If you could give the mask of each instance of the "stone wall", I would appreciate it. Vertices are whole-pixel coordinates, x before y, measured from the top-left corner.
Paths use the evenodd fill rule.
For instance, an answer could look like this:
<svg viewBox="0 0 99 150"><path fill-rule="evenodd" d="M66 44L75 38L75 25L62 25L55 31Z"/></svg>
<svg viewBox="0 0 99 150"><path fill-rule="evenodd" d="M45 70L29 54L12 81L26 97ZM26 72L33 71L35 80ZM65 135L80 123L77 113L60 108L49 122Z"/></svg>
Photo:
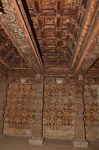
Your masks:
<svg viewBox="0 0 99 150"><path fill-rule="evenodd" d="M38 140L42 134L42 130L44 138L74 139L75 125L76 116L75 99L77 102L77 98L75 98L75 93L79 93L76 90L75 81L72 77L64 78L49 77L45 77L44 82L40 79L41 80L33 79L30 83L29 78L25 84L24 81L26 79L21 79L19 83L19 79L11 81L9 83L8 92L7 90L7 86L6 82L0 84L0 107L2 107L0 115L0 132L2 132L3 126L3 115L5 119L4 124L4 133L8 135L28 136L28 137L32 136L32 138L37 137ZM84 123L86 131L86 136L87 140L95 139L99 139L99 83L94 80L86 79L83 83L82 87L83 91L82 95L82 99L84 99L84 107L83 105L84 110L82 113L82 118L84 121ZM7 92L7 104L6 109L5 111L6 99L6 90ZM77 95L78 98L81 95ZM4 114L4 110L5 112L5 117ZM43 86L44 84L44 88L43 90ZM44 98L43 96L44 93Z"/></svg>
<svg viewBox="0 0 99 150"><path fill-rule="evenodd" d="M50 78L45 78L44 87L44 99L43 116L43 123L44 137L51 138L69 139L72 139L74 136L74 122L75 124L74 115L75 115L74 108L74 79L72 78L54 78L48 77Z"/></svg>
<svg viewBox="0 0 99 150"><path fill-rule="evenodd" d="M86 136L88 140L99 139L99 83L94 80L90 79L92 80L87 79L87 82L85 83L84 90L84 100L85 106L84 117L86 129ZM98 80L99 82L99 79Z"/></svg>

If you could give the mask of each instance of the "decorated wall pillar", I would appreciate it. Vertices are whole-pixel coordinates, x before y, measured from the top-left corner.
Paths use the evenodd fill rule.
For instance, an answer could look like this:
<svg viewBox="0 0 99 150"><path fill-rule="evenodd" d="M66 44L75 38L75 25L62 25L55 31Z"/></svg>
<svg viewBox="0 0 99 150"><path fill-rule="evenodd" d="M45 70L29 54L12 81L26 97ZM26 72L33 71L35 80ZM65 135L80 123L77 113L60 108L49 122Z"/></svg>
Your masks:
<svg viewBox="0 0 99 150"><path fill-rule="evenodd" d="M34 121L35 119L33 126L32 138L30 140L29 138L29 143L35 145L41 145L43 142L43 120L42 115L43 101L43 83L40 83L36 85L35 84L36 98L34 101L35 113Z"/></svg>
<svg viewBox="0 0 99 150"><path fill-rule="evenodd" d="M83 84L83 80L78 80L77 82L76 80L75 87L75 122L74 137L74 142L73 140L74 147L86 147L88 146L88 142L86 140L86 134L84 122L84 107L83 90L84 92Z"/></svg>
<svg viewBox="0 0 99 150"><path fill-rule="evenodd" d="M7 83L0 83L0 141L3 137L3 133L4 123L4 116L6 104L6 97L7 87Z"/></svg>

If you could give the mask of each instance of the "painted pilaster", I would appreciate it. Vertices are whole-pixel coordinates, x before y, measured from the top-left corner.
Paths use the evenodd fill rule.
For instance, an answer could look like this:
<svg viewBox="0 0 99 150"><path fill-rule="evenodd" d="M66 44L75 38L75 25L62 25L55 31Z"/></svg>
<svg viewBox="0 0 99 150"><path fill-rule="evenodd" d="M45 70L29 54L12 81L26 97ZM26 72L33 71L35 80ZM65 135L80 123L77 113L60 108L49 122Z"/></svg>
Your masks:
<svg viewBox="0 0 99 150"><path fill-rule="evenodd" d="M43 141L43 120L42 116L43 102L43 83L38 83L40 84L35 85L36 93L37 96L34 103L35 111L35 116L34 121L35 119L33 126L32 138L30 140L29 138L29 143L33 145L42 145Z"/></svg>
<svg viewBox="0 0 99 150"><path fill-rule="evenodd" d="M74 137L74 142L73 140L74 147L86 147L88 146L88 142L86 140L86 134L84 122L84 108L83 93L83 89L84 91L83 84L83 80L77 80L75 84L75 122Z"/></svg>
<svg viewBox="0 0 99 150"><path fill-rule="evenodd" d="M6 99L7 87L7 83L0 83L0 141L3 137L3 133L4 123L4 116L6 104Z"/></svg>

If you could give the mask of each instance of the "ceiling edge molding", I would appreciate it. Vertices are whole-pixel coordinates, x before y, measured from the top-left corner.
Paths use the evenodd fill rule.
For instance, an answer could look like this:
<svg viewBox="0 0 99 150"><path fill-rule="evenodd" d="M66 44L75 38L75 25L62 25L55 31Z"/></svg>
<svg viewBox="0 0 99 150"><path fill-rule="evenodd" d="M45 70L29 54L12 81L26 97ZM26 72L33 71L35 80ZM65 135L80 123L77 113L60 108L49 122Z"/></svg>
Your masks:
<svg viewBox="0 0 99 150"><path fill-rule="evenodd" d="M96 10L98 0L91 0L87 1L89 2L87 6L87 8L85 16L82 24L82 28L80 33L79 36L78 40L76 45L75 52L72 64L71 68L73 69L77 60L79 54L83 44L84 44L84 42L87 36L88 32L89 31L91 22L93 18L93 16Z"/></svg>
<svg viewBox="0 0 99 150"><path fill-rule="evenodd" d="M77 60L77 65L75 69L75 74L76 74L81 71L81 69L82 67L84 71L84 68L86 68L85 71L84 72L88 71L86 69L89 69L94 62L99 56L99 45L98 41L99 31L99 24L98 19L99 15L97 13L97 17L96 15L95 20L92 28L89 35L88 36L87 42L86 43L83 48L83 50L80 55L78 62ZM91 58L94 58L92 62L91 59ZM87 65L89 64L90 62L90 65ZM86 65L85 63L86 61ZM88 61L88 64L87 63Z"/></svg>

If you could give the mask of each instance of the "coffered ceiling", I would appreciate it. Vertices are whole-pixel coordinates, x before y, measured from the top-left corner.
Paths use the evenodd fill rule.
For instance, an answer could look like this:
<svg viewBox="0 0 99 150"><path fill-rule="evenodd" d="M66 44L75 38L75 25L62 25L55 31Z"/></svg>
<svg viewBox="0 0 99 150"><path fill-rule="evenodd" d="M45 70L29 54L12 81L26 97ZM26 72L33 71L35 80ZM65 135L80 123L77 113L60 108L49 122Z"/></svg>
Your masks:
<svg viewBox="0 0 99 150"><path fill-rule="evenodd" d="M30 17L32 21L33 26L37 39L41 52L43 59L44 65L48 67L53 67L70 68L73 57L74 52L74 48L76 44L80 30L81 26L84 17L85 11L86 13L87 0L86 1L76 0L27 0L26 2L28 7L27 8L29 12Z"/></svg>
<svg viewBox="0 0 99 150"><path fill-rule="evenodd" d="M9 69L28 69L33 71L37 73L38 72L55 75L70 74L72 75L80 73L85 74L98 59L99 55L99 9L98 0L48 0L0 0L0 59L0 63L7 67Z"/></svg>

